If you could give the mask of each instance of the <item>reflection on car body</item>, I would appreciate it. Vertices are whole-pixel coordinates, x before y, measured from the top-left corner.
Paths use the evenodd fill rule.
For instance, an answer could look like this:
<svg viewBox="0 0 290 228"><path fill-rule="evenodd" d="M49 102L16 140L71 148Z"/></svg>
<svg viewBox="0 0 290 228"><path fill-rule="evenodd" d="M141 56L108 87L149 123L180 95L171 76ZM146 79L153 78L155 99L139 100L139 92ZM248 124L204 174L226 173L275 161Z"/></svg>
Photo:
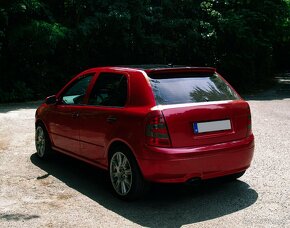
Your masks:
<svg viewBox="0 0 290 228"><path fill-rule="evenodd" d="M249 106L225 80L218 74L214 68L196 67L154 66L144 66L100 67L86 70L75 77L55 95L47 98L45 102L36 110L36 143L37 153L40 158L45 158L49 156L52 149L72 156L109 171L112 188L118 197L125 199L134 199L142 195L147 188L147 182L180 183L198 179L207 179L229 175L234 178L241 176L250 165L254 149L254 137L251 129L251 115Z"/></svg>

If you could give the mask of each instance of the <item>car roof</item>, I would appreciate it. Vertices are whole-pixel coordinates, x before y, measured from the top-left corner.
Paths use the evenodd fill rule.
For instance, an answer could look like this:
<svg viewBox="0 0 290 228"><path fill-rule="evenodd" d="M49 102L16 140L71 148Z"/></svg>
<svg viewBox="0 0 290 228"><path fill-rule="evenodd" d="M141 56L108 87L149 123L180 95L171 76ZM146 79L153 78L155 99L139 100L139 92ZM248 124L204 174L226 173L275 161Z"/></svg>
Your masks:
<svg viewBox="0 0 290 228"><path fill-rule="evenodd" d="M142 70L146 72L147 73L153 73L172 72L182 72L186 71L191 72L215 72L216 70L215 68L209 67L198 67L182 65L178 65L168 64L169 65L161 64L146 64L142 65L122 65L111 67L109 68L119 69L117 68L125 69L138 70Z"/></svg>
<svg viewBox="0 0 290 228"><path fill-rule="evenodd" d="M171 68L175 68L188 67L184 65L180 65L166 64L168 65L162 64L142 64L140 65L125 65L115 66L118 67L127 68L143 70L149 70L158 69L162 69L167 68L165 69Z"/></svg>
<svg viewBox="0 0 290 228"><path fill-rule="evenodd" d="M145 71L149 76L149 74L170 73L178 73L183 72L181 73L198 72L196 73L202 72L206 72L212 73L216 72L216 69L211 67L197 67L191 66L179 65L167 64L169 65L161 64L146 64L142 65L126 65L108 66L98 67L89 69L81 73L89 73L96 70L101 70L108 71L106 70L123 71Z"/></svg>

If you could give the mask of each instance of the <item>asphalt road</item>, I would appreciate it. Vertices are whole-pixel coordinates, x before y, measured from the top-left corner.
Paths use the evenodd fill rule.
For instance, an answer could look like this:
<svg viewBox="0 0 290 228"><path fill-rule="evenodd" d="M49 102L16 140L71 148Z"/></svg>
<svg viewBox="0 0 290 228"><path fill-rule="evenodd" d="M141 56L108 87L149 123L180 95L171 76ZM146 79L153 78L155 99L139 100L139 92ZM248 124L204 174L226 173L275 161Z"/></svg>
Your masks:
<svg viewBox="0 0 290 228"><path fill-rule="evenodd" d="M8 105L0 105L0 227L133 227L137 226L158 227L178 227L182 226L199 227L290 227L290 91L281 91L277 88L261 94L248 97L252 112L253 126L256 142L254 159L251 167L239 181L228 183L207 183L201 186L165 185L155 185L145 198L135 202L123 202L113 197L109 190L106 173L83 163L59 154L47 162L40 161L35 157L34 138L34 114L37 103L31 103Z"/></svg>

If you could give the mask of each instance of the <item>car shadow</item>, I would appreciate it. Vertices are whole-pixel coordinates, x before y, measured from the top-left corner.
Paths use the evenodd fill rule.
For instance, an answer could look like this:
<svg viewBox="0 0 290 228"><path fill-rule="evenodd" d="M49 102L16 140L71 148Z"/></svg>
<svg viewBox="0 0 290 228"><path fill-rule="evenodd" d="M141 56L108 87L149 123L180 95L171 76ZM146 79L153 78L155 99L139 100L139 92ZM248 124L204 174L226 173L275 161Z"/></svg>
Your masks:
<svg viewBox="0 0 290 228"><path fill-rule="evenodd" d="M34 178L39 179L43 179L51 175L60 180L70 187L85 195L104 207L137 224L149 227L179 227L185 224L195 223L216 218L236 212L248 207L255 203L259 194L246 183L242 181L236 181L228 183L218 180L206 182L198 186L192 186L172 184L154 184L148 194L143 198L137 201L129 202L122 201L113 196L110 189L107 172L96 168L77 160L61 154L55 154L49 161L43 161L37 158L35 153L30 158L32 163L48 173Z"/></svg>

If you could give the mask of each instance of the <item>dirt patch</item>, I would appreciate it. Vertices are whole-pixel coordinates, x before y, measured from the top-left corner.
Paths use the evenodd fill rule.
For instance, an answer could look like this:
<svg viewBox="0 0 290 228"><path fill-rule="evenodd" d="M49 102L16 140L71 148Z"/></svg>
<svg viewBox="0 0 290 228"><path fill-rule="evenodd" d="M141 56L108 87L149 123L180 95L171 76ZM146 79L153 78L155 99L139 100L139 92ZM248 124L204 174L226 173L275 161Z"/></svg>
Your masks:
<svg viewBox="0 0 290 228"><path fill-rule="evenodd" d="M69 194L62 193L58 195L57 198L57 199L62 200L67 200L73 197L73 195Z"/></svg>
<svg viewBox="0 0 290 228"><path fill-rule="evenodd" d="M10 138L10 134L8 128L7 130L7 126L1 126L0 124L0 152L1 150L3 151L8 149L9 148L10 140L11 142ZM1 121L1 116L0 119ZM0 123L1 124L2 120Z"/></svg>
<svg viewBox="0 0 290 228"><path fill-rule="evenodd" d="M5 139L3 140L2 138L0 141L0 152L5 150L8 148L8 144L9 145L7 140Z"/></svg>

